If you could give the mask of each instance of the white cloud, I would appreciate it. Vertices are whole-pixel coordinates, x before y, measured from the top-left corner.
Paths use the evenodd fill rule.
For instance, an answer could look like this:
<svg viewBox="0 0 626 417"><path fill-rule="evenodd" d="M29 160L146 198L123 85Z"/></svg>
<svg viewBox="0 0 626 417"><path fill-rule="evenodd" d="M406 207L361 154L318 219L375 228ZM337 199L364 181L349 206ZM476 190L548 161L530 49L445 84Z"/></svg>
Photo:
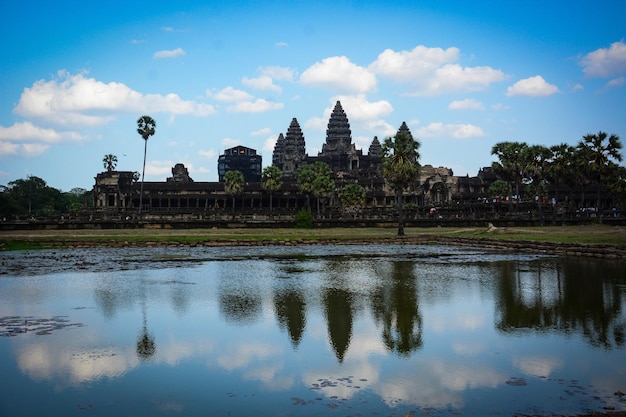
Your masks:
<svg viewBox="0 0 626 417"><path fill-rule="evenodd" d="M296 71L293 69L288 67L272 66L267 67L259 67L259 72L263 75L268 76L276 80L293 81Z"/></svg>
<svg viewBox="0 0 626 417"><path fill-rule="evenodd" d="M0 141L0 156L11 155L17 154L21 146L21 145L15 143L9 142Z"/></svg>
<svg viewBox="0 0 626 417"><path fill-rule="evenodd" d="M282 88L274 84L272 78L266 75L259 76L261 77L253 78L243 77L242 84L251 88L258 90L271 91L275 91L279 93L282 93Z"/></svg>
<svg viewBox="0 0 626 417"><path fill-rule="evenodd" d="M484 132L480 127L470 124L444 124L440 122L433 122L427 126L415 129L413 135L418 138L434 138L439 137L443 138L450 137L457 139L463 139L484 136Z"/></svg>
<svg viewBox="0 0 626 417"><path fill-rule="evenodd" d="M210 91L207 91L207 96L215 98L216 100L228 102L235 102L251 100L253 96L246 92L242 90L238 90L233 88L229 86L215 93L211 93Z"/></svg>
<svg viewBox="0 0 626 417"><path fill-rule="evenodd" d="M175 58L176 57L185 55L187 53L181 48L175 48L177 49L169 50L163 50L155 52L153 56L154 59Z"/></svg>
<svg viewBox="0 0 626 417"><path fill-rule="evenodd" d="M103 124L113 120L115 112L138 113L160 113L183 114L198 116L206 116L216 112L212 106L192 101L183 100L176 94L142 94L121 83L113 82L105 83L92 78L87 78L82 74L72 75L65 71L59 71L59 77L50 81L40 80L34 83L32 87L24 89L14 112L22 116L38 118L60 125L84 125L93 126Z"/></svg>
<svg viewBox="0 0 626 417"><path fill-rule="evenodd" d="M16 141L21 140L34 140L52 143L60 142L62 135L51 129L40 128L29 122L24 122L22 123L15 123L12 127L6 128L0 125L0 139Z"/></svg>
<svg viewBox="0 0 626 417"><path fill-rule="evenodd" d="M227 110L231 112L238 113L256 113L277 110L282 109L285 105L282 103L272 102L264 99L258 99L254 101L246 101L240 102L228 107Z"/></svg>
<svg viewBox="0 0 626 417"><path fill-rule="evenodd" d="M226 149L230 148L240 145L242 141L238 139L230 138L225 138L223 139L222 140L222 144L225 150Z"/></svg>
<svg viewBox="0 0 626 417"><path fill-rule="evenodd" d="M281 48L284 47L288 47L288 43L283 41L280 41L275 43L275 47Z"/></svg>
<svg viewBox="0 0 626 417"><path fill-rule="evenodd" d="M24 122L20 123L15 123L10 127L6 128L0 125L0 152L0 156L4 155L23 154L27 156L35 156L43 153L49 149L49 144L59 143L66 141L76 141L85 139L82 136L74 132L58 132L52 129L38 127L29 122Z"/></svg>
<svg viewBox="0 0 626 417"><path fill-rule="evenodd" d="M373 74L365 68L355 65L346 56L336 56L327 58L314 64L303 72L300 77L300 82L304 85L348 92L353 93L367 93L375 90L377 85L377 80L374 74Z"/></svg>
<svg viewBox="0 0 626 417"><path fill-rule="evenodd" d="M215 158L216 153L215 151L211 149L212 150L200 150L198 151L198 155L202 156L202 157L207 159L212 160Z"/></svg>
<svg viewBox="0 0 626 417"><path fill-rule="evenodd" d="M159 161L155 160L146 162L146 167L145 174L152 176L163 176L165 177L170 175L172 167L176 164L170 160Z"/></svg>
<svg viewBox="0 0 626 417"><path fill-rule="evenodd" d="M577 91L584 90L584 86L581 84L578 83L576 84L572 87L572 91Z"/></svg>
<svg viewBox="0 0 626 417"><path fill-rule="evenodd" d="M448 108L452 110L483 110L485 109L482 103L477 101L473 99L468 99L452 101L449 105Z"/></svg>
<svg viewBox="0 0 626 417"><path fill-rule="evenodd" d="M271 134L271 128L262 128L255 131L251 132L251 135L254 136L266 136Z"/></svg>
<svg viewBox="0 0 626 417"><path fill-rule="evenodd" d="M277 138L276 136L272 136L267 138L264 143L262 150L266 152L273 152L274 149L276 144Z"/></svg>
<svg viewBox="0 0 626 417"><path fill-rule="evenodd" d="M510 106L506 105L502 103L497 103L491 106L493 110L499 111L508 110L510 109Z"/></svg>
<svg viewBox="0 0 626 417"><path fill-rule="evenodd" d="M488 88L490 84L504 80L506 75L501 71L487 66L471 67L463 67L455 63L459 58L459 49L454 47L444 50L440 48L430 48L420 45L409 51L402 51L398 52L388 49L382 52L368 68L374 73L399 83L407 83L411 85L409 95L432 95L460 91L480 91Z"/></svg>
<svg viewBox="0 0 626 417"><path fill-rule="evenodd" d="M368 101L366 95L358 94L360 95L342 96L342 95L331 98L332 106L325 111L329 117L337 101L339 100L350 121L355 120L367 120L382 117L390 114L393 110L392 105L386 100L381 100L374 102Z"/></svg>
<svg viewBox="0 0 626 417"><path fill-rule="evenodd" d="M612 87L616 87L623 86L625 82L625 78L623 76L610 80L606 85L606 87L610 88Z"/></svg>
<svg viewBox="0 0 626 417"><path fill-rule="evenodd" d="M548 96L559 92L559 89L554 85L547 83L542 76L539 75L521 80L507 88L507 96L528 96L533 97Z"/></svg>
<svg viewBox="0 0 626 417"><path fill-rule="evenodd" d="M25 143L23 144L22 145L22 149L23 153L27 156L37 156L45 152L49 149L50 146L45 144L37 143Z"/></svg>
<svg viewBox="0 0 626 417"><path fill-rule="evenodd" d="M609 48L601 48L587 54L581 59L580 64L583 69L583 73L588 77L608 78L614 76L626 73L626 45L623 40L612 43Z"/></svg>

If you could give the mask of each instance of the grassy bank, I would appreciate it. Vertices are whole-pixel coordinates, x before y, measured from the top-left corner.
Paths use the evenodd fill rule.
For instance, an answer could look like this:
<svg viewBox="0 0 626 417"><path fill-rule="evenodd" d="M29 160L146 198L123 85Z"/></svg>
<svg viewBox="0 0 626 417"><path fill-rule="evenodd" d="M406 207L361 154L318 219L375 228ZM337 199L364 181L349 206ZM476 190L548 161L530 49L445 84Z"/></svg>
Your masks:
<svg viewBox="0 0 626 417"><path fill-rule="evenodd" d="M32 248L72 246L82 242L87 244L166 242L185 244L216 242L232 243L236 242L281 241L343 241L374 240L391 240L396 238L396 229L388 228L342 228L320 229L256 229L234 228L232 229L131 229L109 230L80 230L8 231L0 232L0 249L9 250ZM406 238L418 237L426 240L430 237L446 236L479 239L496 239L506 241L526 241L626 246L626 228L598 225L591 226L567 226L523 228L405 228Z"/></svg>

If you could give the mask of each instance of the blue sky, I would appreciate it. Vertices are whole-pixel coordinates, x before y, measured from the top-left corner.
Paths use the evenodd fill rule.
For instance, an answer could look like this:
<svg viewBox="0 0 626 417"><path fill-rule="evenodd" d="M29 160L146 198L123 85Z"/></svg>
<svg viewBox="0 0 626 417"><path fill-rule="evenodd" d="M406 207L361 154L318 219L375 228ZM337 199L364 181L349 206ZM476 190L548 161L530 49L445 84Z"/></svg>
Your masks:
<svg viewBox="0 0 626 417"><path fill-rule="evenodd" d="M475 175L481 167L492 164L491 146L504 140L549 145L560 143L576 144L585 134L601 131L617 134L626 142L626 1L324 1L107 1L0 1L0 185L34 174L64 192L76 187L91 189L106 153L118 156L117 170L142 171L144 141L136 132L136 120L145 113L157 120L157 132L148 142L146 181L165 181L175 163L184 163L194 181L217 181L217 157L227 148L238 145L254 148L263 155L263 166L270 164L275 140L296 117L304 132L308 155L317 155L324 143L327 120L336 101L340 99L351 124L353 142L366 153L373 137L393 136L404 120L421 143L421 164L450 167L456 175Z"/></svg>

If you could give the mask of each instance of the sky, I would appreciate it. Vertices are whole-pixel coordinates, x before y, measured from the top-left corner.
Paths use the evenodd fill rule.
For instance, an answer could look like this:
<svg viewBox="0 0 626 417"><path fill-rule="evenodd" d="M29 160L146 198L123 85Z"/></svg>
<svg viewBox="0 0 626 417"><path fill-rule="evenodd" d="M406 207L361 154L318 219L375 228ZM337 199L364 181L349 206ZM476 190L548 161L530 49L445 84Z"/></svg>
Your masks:
<svg viewBox="0 0 626 417"><path fill-rule="evenodd" d="M366 154L375 135L381 140L394 135L404 121L420 144L420 164L449 167L457 175L475 176L480 168L492 165L492 145L506 140L549 146L562 143L576 145L584 135L601 131L626 139L626 0L456 1L323 1L117 1L0 1L0 186L32 175L43 179L50 186L67 192L76 187L92 190L95 175L104 171L103 158L110 153L118 157L117 170L142 172L144 141L137 132L137 118L148 114L156 120L156 133L148 142L145 181L165 181L175 164L184 163L193 181L217 181L217 159L224 150L240 144L257 150L268 167L278 135L286 132L293 118L298 120L304 134L308 156L316 156L323 146L329 115L339 99L350 121L353 143Z"/></svg>

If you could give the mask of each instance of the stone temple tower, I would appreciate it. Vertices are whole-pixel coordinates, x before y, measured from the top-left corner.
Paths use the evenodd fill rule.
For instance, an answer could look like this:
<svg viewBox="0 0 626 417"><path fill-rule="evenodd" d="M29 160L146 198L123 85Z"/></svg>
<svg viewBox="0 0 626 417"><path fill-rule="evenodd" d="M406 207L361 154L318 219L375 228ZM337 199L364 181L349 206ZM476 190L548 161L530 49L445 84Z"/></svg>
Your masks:
<svg viewBox="0 0 626 417"><path fill-rule="evenodd" d="M282 170L284 175L288 177L295 176L296 169L303 164L307 160L305 139L300 126L296 118L293 118L287 131L286 135L280 134L278 138L274 149L272 161L273 165Z"/></svg>
<svg viewBox="0 0 626 417"><path fill-rule="evenodd" d="M350 125L347 116L342 107L340 102L338 100L332 112L327 126L326 137L326 142L322 148L322 154L334 152L346 152L350 150L352 142Z"/></svg>

